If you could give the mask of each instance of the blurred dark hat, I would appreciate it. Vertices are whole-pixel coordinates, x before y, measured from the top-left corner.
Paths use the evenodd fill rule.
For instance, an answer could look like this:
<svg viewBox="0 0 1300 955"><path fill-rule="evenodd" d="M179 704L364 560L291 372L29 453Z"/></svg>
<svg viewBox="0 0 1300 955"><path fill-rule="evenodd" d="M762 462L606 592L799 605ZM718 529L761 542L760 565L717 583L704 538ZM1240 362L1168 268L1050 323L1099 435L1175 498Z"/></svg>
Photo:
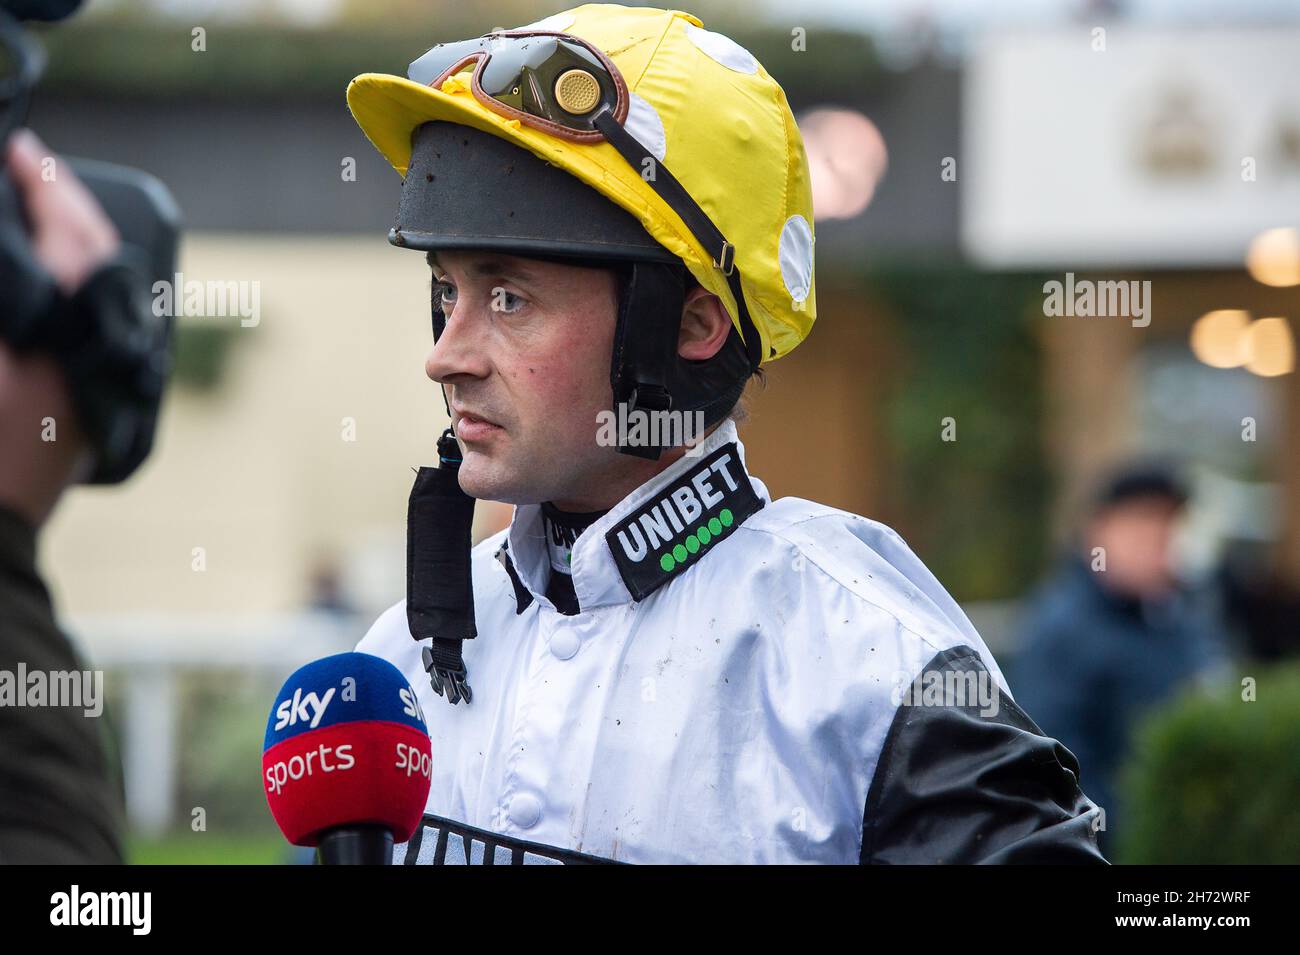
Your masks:
<svg viewBox="0 0 1300 955"><path fill-rule="evenodd" d="M1099 485L1093 500L1093 510L1098 511L1136 499L1153 497L1167 500L1181 510L1188 502L1191 495L1190 485L1183 468L1174 462L1158 460L1129 462L1109 474Z"/></svg>

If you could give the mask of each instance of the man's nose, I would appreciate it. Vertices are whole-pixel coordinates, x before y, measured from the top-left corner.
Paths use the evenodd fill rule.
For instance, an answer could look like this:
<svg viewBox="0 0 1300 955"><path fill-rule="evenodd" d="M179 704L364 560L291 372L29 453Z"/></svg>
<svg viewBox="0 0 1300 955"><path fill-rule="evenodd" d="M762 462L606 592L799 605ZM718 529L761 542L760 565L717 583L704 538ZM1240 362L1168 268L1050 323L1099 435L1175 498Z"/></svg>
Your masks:
<svg viewBox="0 0 1300 955"><path fill-rule="evenodd" d="M490 370L480 332L480 323L475 321L465 303L457 303L455 317L449 316L444 328L426 358L425 367L426 375L435 382L450 383L461 377L486 378Z"/></svg>

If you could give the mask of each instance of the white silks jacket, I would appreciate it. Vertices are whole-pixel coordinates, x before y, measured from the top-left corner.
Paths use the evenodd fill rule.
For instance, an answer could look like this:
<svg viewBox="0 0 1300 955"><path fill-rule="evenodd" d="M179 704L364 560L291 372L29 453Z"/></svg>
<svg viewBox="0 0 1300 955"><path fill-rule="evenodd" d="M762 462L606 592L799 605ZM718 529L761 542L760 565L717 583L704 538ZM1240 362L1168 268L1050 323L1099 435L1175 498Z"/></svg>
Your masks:
<svg viewBox="0 0 1300 955"><path fill-rule="evenodd" d="M545 596L549 566L540 505L516 506L511 525L472 549L476 637L462 646L474 698L452 707L432 690L401 602L382 614L356 648L394 662L416 690L428 725L434 762L424 824L394 855L404 864L679 863L1103 862L1094 837L1101 812L1079 789L1077 761L1016 707L996 661L961 609L894 531L872 520L795 497L772 501L763 482L749 475L734 422L726 420L703 442L699 454L681 458L623 499L575 540L570 567L580 612L562 615Z"/></svg>

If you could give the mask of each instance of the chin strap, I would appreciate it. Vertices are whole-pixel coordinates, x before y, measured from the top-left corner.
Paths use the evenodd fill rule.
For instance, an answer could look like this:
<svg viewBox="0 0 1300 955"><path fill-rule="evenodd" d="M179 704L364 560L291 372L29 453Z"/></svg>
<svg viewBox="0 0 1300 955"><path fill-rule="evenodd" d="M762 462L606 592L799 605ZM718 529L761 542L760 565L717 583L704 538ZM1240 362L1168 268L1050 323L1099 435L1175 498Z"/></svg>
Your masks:
<svg viewBox="0 0 1300 955"><path fill-rule="evenodd" d="M431 641L421 653L433 690L453 705L464 699L467 704L473 699L462 654L462 641L476 637L470 555L474 500L460 488L457 474L463 458L451 428L447 428L438 442L439 467L420 467L409 499L407 550L407 616L411 636L418 642Z"/></svg>
<svg viewBox="0 0 1300 955"><path fill-rule="evenodd" d="M676 355L685 292L683 267L675 265L638 262L633 263L620 297L610 377L616 415L621 421L620 406L626 405L626 419L630 419L635 411L666 413L672 409L671 375ZM624 445L620 434L619 452L652 460L659 459L662 448L655 445Z"/></svg>
<svg viewBox="0 0 1300 955"><path fill-rule="evenodd" d="M652 413L675 411L681 416L700 414L705 431L720 421L740 398L752 370L744 342L734 326L717 354L705 360L687 360L677 353L688 272L683 264L636 262L626 266L622 280L610 375L616 420L633 420L633 411ZM658 461L664 446L653 444L623 444L628 435L619 434L619 452Z"/></svg>

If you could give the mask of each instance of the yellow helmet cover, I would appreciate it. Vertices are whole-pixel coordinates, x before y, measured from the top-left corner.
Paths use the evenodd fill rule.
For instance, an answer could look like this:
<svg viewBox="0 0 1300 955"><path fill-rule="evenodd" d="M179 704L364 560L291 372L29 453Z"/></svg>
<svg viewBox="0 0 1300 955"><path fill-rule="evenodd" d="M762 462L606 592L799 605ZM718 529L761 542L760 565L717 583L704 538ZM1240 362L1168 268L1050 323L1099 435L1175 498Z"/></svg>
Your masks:
<svg viewBox="0 0 1300 955"><path fill-rule="evenodd" d="M807 336L816 316L813 257L814 233L809 170L803 143L782 88L746 50L721 34L705 30L700 20L685 12L588 3L528 25L528 29L567 33L593 44L611 60L626 81L631 101L624 128L669 170L733 246L750 317L760 334L763 363L783 356ZM505 139L568 172L635 216L653 238L683 262L701 285L721 298L739 331L738 311L726 277L678 215L609 142L582 143L565 140L501 115L480 103L469 87L472 64L434 89L393 74L365 73L353 79L346 90L349 109L367 137L404 178L411 160L411 134L425 122L445 121L473 127Z"/></svg>

